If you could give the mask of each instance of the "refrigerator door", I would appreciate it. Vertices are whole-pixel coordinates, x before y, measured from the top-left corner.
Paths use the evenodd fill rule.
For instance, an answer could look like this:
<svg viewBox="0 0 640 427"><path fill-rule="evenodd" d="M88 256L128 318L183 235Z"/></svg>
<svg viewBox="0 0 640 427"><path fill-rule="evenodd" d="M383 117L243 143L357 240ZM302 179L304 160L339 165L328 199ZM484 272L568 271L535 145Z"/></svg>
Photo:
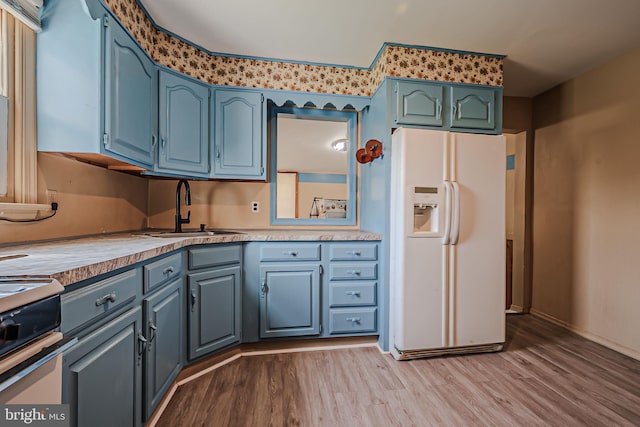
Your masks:
<svg viewBox="0 0 640 427"><path fill-rule="evenodd" d="M447 132L400 128L394 133L392 143L391 209L390 278L392 314L391 323L393 344L399 351L445 347L448 334L447 310L448 302L444 291L447 280L446 267L447 246L443 245L443 234L448 213L445 209L446 193L444 181L449 165L445 160L448 143ZM425 228L420 204L427 204L436 199L436 211L431 212L433 223L429 228Z"/></svg>
<svg viewBox="0 0 640 427"><path fill-rule="evenodd" d="M449 318L450 328L449 345L455 347L505 342L505 314L504 310L505 290L505 161L506 145L504 136L452 133L450 137L450 178L455 183L453 197L452 243L457 242L449 247L450 280L449 285ZM454 217L459 214L459 221Z"/></svg>

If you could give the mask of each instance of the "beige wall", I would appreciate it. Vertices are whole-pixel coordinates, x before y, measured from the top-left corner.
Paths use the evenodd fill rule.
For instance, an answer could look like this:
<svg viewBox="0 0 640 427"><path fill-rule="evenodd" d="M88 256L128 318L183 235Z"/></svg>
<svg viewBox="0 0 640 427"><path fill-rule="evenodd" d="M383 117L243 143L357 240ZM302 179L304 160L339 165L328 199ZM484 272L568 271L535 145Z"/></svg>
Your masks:
<svg viewBox="0 0 640 427"><path fill-rule="evenodd" d="M187 211L191 209L191 223L184 228L198 228L200 223L206 224L207 228L245 229L258 228L272 228L270 224L270 183L256 182L193 181L189 181L191 189L192 206L185 208L183 190L181 201L182 216L186 217ZM177 180L156 180L149 181L149 227L154 228L173 228L175 215L175 195ZM260 205L260 211L256 213L251 212L251 201L258 201ZM353 229L357 226L333 227ZM300 215L304 218L305 212L301 210ZM275 228L292 228L294 227L272 227ZM319 228L305 226L302 228Z"/></svg>
<svg viewBox="0 0 640 427"><path fill-rule="evenodd" d="M45 195L47 189L56 190L59 209L55 217L35 223L12 223L0 221L0 243L8 243L47 239L141 229L146 227L146 220L148 200L148 185L146 179L86 164L54 154L38 153L38 180L39 202L48 203Z"/></svg>
<svg viewBox="0 0 640 427"><path fill-rule="evenodd" d="M533 311L558 321L604 344L640 359L640 310L636 307L640 297L640 171L640 124L638 109L640 97L640 49L636 49L541 95L534 99L535 148L533 239Z"/></svg>
<svg viewBox="0 0 640 427"><path fill-rule="evenodd" d="M184 208L184 189L181 197L182 216L186 217L187 211L191 209L191 223L183 228L198 228L200 223L204 223L209 228L268 228L270 219L269 212L269 183L255 182L189 181L191 190L192 206ZM149 206L149 227L154 228L174 228L177 180L149 180L149 186L150 201ZM259 213L251 213L251 201L259 201Z"/></svg>
<svg viewBox="0 0 640 427"><path fill-rule="evenodd" d="M514 232L514 243L512 303L511 309L528 312L531 306L531 294L532 252L531 247L532 233L531 229L532 217L533 182L533 144L532 99L520 97L505 97L503 101L503 133L508 134L518 135L515 146L516 160L516 167L523 173L518 175L514 190L514 197L518 199L517 206L514 206L513 228Z"/></svg>

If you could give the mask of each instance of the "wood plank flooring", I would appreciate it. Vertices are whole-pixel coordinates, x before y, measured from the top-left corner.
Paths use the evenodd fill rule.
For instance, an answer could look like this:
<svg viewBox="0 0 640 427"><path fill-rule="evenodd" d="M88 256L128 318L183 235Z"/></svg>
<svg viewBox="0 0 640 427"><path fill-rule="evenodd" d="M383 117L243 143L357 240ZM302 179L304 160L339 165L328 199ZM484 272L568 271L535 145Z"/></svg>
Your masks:
<svg viewBox="0 0 640 427"><path fill-rule="evenodd" d="M528 315L509 315L507 321L507 345L505 351L497 353L445 357L399 362L371 347L242 357L178 388L156 426L477 426L640 426L640 362L603 347L538 318Z"/></svg>

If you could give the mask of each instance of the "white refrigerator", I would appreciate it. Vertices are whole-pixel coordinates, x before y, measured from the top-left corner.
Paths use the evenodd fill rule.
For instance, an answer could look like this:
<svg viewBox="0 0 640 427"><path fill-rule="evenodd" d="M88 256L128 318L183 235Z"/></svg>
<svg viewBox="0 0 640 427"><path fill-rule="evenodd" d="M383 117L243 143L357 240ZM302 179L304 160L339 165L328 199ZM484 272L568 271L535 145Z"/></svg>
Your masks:
<svg viewBox="0 0 640 427"><path fill-rule="evenodd" d="M455 353L499 351L505 340L505 179L506 169L505 138L499 135L468 134L419 129L399 128L394 132L392 140L390 240L390 308L391 352L399 360Z"/></svg>

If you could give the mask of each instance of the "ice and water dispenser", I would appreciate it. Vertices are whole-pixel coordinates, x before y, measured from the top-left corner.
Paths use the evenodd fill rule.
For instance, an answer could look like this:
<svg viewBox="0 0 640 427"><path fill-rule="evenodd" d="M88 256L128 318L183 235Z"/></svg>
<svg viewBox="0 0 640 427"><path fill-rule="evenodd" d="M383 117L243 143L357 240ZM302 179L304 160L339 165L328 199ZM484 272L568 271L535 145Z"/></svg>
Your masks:
<svg viewBox="0 0 640 427"><path fill-rule="evenodd" d="M439 229L439 191L438 187L413 187L413 233L438 233Z"/></svg>

